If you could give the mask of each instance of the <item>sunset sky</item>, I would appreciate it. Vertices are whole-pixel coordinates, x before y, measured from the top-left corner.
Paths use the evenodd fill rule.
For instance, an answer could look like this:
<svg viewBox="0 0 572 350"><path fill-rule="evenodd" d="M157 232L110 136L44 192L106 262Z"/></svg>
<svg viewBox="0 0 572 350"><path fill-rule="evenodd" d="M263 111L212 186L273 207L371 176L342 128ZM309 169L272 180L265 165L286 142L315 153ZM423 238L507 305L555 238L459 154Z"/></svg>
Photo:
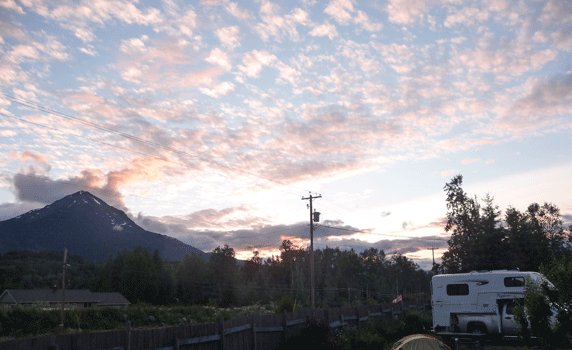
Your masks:
<svg viewBox="0 0 572 350"><path fill-rule="evenodd" d="M572 223L572 2L559 0L510 0L264 1L132 1L0 0L0 221L43 206L79 190L86 190L128 213L144 229L178 238L206 252L226 243L247 259L256 248L265 256L275 253L284 238L304 246L309 241L309 211L302 197L321 194L313 205L321 214L321 225L315 233L315 247L363 250L369 246L405 254L425 269L430 267L432 246L438 262L446 246L444 185L457 174L463 174L465 191L482 199L489 192L503 211L510 206L523 210L532 202L557 204L566 224Z"/></svg>

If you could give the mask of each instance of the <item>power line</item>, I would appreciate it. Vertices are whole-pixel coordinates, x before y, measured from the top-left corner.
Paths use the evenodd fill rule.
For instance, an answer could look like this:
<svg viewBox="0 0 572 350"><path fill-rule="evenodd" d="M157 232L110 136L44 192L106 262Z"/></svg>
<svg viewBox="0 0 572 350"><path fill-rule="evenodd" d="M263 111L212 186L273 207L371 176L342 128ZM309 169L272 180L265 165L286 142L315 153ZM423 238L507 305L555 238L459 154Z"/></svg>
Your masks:
<svg viewBox="0 0 572 350"><path fill-rule="evenodd" d="M305 191L305 190L277 180L265 178L257 174L226 165L216 161L180 150L175 149L157 142L152 141L141 138L134 135L122 132L88 121L52 109L32 102L22 98L16 97L0 92L0 97L11 102L13 102L29 108L35 109L49 114L80 123L93 128L115 134L128 139L144 144L169 151L178 154L184 155L198 159L226 169L242 173L284 186L292 187L298 190Z"/></svg>
<svg viewBox="0 0 572 350"><path fill-rule="evenodd" d="M300 230L299 226L294 228L291 228L280 230L262 233L253 235L237 237L231 237L225 240L226 241L230 241L238 239L242 239L255 237L272 234L277 233L292 231L296 230ZM210 241L206 241L204 242L192 243L193 247L195 245L199 245L213 243ZM220 236L216 237L214 239L218 239Z"/></svg>
<svg viewBox="0 0 572 350"><path fill-rule="evenodd" d="M366 232L363 230L349 229L338 227L330 226L322 224L319 225L322 227L327 227L333 229L355 233L363 233L375 235L386 236L394 237L399 238L405 238L402 236L389 234L370 232ZM448 242L448 239L427 238L421 237L404 237L407 239L414 239L430 241L439 241Z"/></svg>
<svg viewBox="0 0 572 350"><path fill-rule="evenodd" d="M27 120L20 117L13 116L5 114L0 112L0 116L12 118L23 122L55 131L71 136L102 144L106 146L119 149L125 151L131 152L137 154L147 156L159 160L171 163L177 165L193 169L194 170L201 170L200 168L192 166L188 164L176 162L162 156L158 156L148 153L131 149L129 148L119 146L106 142L98 140L92 138L63 131L61 129L38 123ZM257 187L264 188L263 185L250 181L241 179L225 174L210 172L205 172L205 173L223 177L225 178L247 183L252 184ZM291 192L284 191L281 189L277 189L277 190L287 194L294 195L298 195Z"/></svg>
<svg viewBox="0 0 572 350"><path fill-rule="evenodd" d="M238 172L270 182L300 190L302 189L280 181L263 177L257 174L242 170L219 162L212 159L193 154L153 141L142 138L131 134L118 131L111 128L67 114L27 100L23 98L16 97L0 92L0 97L8 101L58 117L70 120L104 132L112 133L130 140L138 142L144 145L162 149L176 154L188 156L210 164L236 172ZM172 161L164 157L151 154L119 146L87 137L65 132L59 129L2 113L0 115L16 119L28 123L53 130L76 137L99 143L111 147L148 156L164 161L198 170L200 169L189 165ZM262 185L250 181L234 178L225 174L213 173L212 174L240 181L248 182L256 186L262 187ZM321 225L328 228L358 233L364 230L350 230L333 226ZM447 241L442 239L420 238L409 238L430 241ZM402 236L368 232L370 234L403 238ZM329 200L328 201L347 210L355 211L333 201ZM157 201L173 204L173 201L168 201L153 199ZM149 199L145 197L134 195L127 195L140 198ZM205 220L195 219L197 221L207 223ZM232 239L249 238L247 237L237 237ZM269 234L274 232L260 234L260 235ZM30 176L24 174L19 175ZM250 237L260 236L254 235ZM188 206L188 204L183 205Z"/></svg>
<svg viewBox="0 0 572 350"><path fill-rule="evenodd" d="M176 162L161 156L157 156L147 153L115 145L109 143L84 136L65 132L57 128L30 121L17 117L4 114L0 112L0 115L11 118L37 126L60 132L69 135L95 142L108 146L150 157L177 165L191 168L192 169L197 169L187 164L185 164ZM173 205L182 206L192 208L201 208L197 206L192 206L187 203L180 203L141 196L130 194L126 194L126 196L161 202ZM253 184L258 187L262 187L262 185L246 180L240 179L224 174L212 173L212 174L242 182ZM296 194L280 189L275 189L288 195L294 195ZM18 175L33 177L39 179L43 179L39 177L22 174ZM198 219L193 219L206 224L208 222ZM63 180L57 180L60 182L66 182L71 184L71 182ZM219 190L218 192L222 194Z"/></svg>

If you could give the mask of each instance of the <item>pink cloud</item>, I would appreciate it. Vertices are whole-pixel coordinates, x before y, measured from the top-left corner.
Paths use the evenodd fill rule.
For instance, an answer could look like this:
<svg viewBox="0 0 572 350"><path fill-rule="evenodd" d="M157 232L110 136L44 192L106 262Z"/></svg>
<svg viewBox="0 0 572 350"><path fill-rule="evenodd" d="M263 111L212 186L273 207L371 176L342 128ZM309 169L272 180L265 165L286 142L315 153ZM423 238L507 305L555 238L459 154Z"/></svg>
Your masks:
<svg viewBox="0 0 572 350"><path fill-rule="evenodd" d="M353 4L351 0L332 0L325 9L324 12L328 14L334 18L337 22L343 25L347 25L351 22L352 17L351 13L354 11Z"/></svg>
<svg viewBox="0 0 572 350"><path fill-rule="evenodd" d="M210 63L212 64L216 64L226 69L227 70L231 70L232 66L227 54L218 48L216 48L211 51L209 55L205 60Z"/></svg>
<svg viewBox="0 0 572 350"><path fill-rule="evenodd" d="M229 27L225 27L217 30L216 34L222 44L231 49L236 48L234 47L240 46L239 37L239 28L236 26Z"/></svg>
<svg viewBox="0 0 572 350"><path fill-rule="evenodd" d="M13 0L5 0L1 2L0 3L0 7L4 7L5 9L12 10L17 12L21 15L24 15L25 13L23 9Z"/></svg>
<svg viewBox="0 0 572 350"><path fill-rule="evenodd" d="M226 7L227 12L239 19L244 21L249 19L252 17L250 13L246 10L239 7L237 3L231 2L230 1Z"/></svg>
<svg viewBox="0 0 572 350"><path fill-rule="evenodd" d="M446 19L444 25L449 28L458 24L469 25L473 26L488 19L490 14L487 9L480 9L473 7L464 7L458 11L453 14L449 14Z"/></svg>
<svg viewBox="0 0 572 350"><path fill-rule="evenodd" d="M321 37L322 36L327 36L331 39L332 39L338 36L338 33L336 27L332 24L327 23L325 24L319 25L315 27L310 31L310 35L315 36Z"/></svg>
<svg viewBox="0 0 572 350"><path fill-rule="evenodd" d="M265 51L254 50L254 51L248 53L244 56L243 61L244 65L239 66L239 69L245 73L249 77L258 77L260 73L264 66L267 66L277 60L276 56L273 55Z"/></svg>
<svg viewBox="0 0 572 350"><path fill-rule="evenodd" d="M220 84L211 89L207 88L200 88L200 91L205 94L212 97L216 98L223 95L227 95L229 92L234 91L234 84L228 82L224 82Z"/></svg>
<svg viewBox="0 0 572 350"><path fill-rule="evenodd" d="M264 41L268 41L270 37L274 37L278 42L286 34L293 41L299 41L300 37L296 26L301 25L305 26L310 24L309 16L307 12L299 8L292 10L290 14L282 16L278 5L266 1L262 3L260 10L260 15L262 19L262 22L256 24L254 28L256 31Z"/></svg>
<svg viewBox="0 0 572 350"><path fill-rule="evenodd" d="M530 91L509 108L502 112L496 123L495 128L514 135L530 134L534 134L542 132L560 131L572 128L572 126L564 115L569 112L572 105L572 73L559 75L534 81Z"/></svg>
<svg viewBox="0 0 572 350"><path fill-rule="evenodd" d="M389 0L389 4L388 4L386 9L389 15L389 21L399 24L411 24L418 20L422 19L426 10L427 12L426 0Z"/></svg>
<svg viewBox="0 0 572 350"><path fill-rule="evenodd" d="M457 171L458 170L454 170L450 169L452 170L446 170L441 172L440 175L443 177L447 177L452 175L456 173Z"/></svg>
<svg viewBox="0 0 572 350"><path fill-rule="evenodd" d="M467 158L461 161L463 162L460 162L464 165L479 161L480 160L479 158L471 159Z"/></svg>
<svg viewBox="0 0 572 350"><path fill-rule="evenodd" d="M357 24L363 29L369 31L380 31L384 26L380 23L373 23L371 21L366 13L360 10L355 11L353 6L354 0L331 0L327 7L325 8L324 12L332 17L338 24L344 25ZM354 11L356 14L354 17Z"/></svg>

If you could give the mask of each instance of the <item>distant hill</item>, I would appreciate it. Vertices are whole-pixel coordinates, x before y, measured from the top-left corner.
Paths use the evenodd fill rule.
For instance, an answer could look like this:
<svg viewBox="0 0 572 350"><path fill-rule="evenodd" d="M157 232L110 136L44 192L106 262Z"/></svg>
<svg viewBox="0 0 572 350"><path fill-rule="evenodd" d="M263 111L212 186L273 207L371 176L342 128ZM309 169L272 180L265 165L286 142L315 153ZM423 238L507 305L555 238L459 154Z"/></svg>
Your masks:
<svg viewBox="0 0 572 350"><path fill-rule="evenodd" d="M131 250L138 246L145 248L152 252L157 248L164 260L181 261L185 255L195 253L207 259L209 254L203 252L172 237L147 231L135 224L124 212L109 205L102 200L85 191L80 191L63 198L41 209L33 210L17 217L0 222L0 251L4 252L14 250L29 250L33 251L46 250L62 251L66 247L71 254L75 254L96 262L100 262L125 249Z"/></svg>

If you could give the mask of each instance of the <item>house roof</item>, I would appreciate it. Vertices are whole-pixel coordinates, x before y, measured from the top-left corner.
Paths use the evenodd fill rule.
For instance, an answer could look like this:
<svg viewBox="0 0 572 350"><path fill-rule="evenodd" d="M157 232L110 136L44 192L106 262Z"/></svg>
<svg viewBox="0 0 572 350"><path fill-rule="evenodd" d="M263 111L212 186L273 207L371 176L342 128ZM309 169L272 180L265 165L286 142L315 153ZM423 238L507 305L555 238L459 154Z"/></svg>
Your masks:
<svg viewBox="0 0 572 350"><path fill-rule="evenodd" d="M17 289L7 289L0 296L0 298L18 304L26 304L47 302L48 303L62 303L62 290L60 289L54 291L53 289L31 290ZM79 290L66 290L65 295L65 303L96 303L99 305L125 305L130 304L128 300L119 293L94 293L86 289Z"/></svg>
<svg viewBox="0 0 572 350"><path fill-rule="evenodd" d="M115 292L110 292L106 293L93 293L99 299L98 306L104 306L125 305L129 305L130 303L121 293Z"/></svg>

